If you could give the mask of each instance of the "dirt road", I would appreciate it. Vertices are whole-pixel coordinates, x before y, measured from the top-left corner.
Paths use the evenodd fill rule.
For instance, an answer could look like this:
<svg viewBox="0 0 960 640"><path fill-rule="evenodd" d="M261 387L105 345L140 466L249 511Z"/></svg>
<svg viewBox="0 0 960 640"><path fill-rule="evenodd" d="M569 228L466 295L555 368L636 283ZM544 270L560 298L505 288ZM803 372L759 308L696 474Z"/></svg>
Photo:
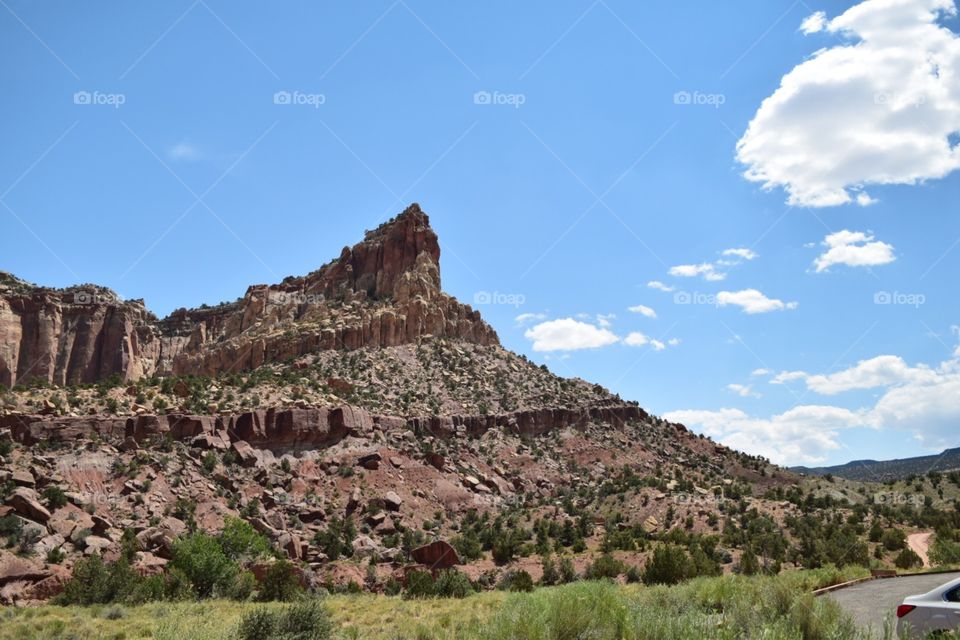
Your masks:
<svg viewBox="0 0 960 640"><path fill-rule="evenodd" d="M907 545L912 550L921 558L924 567L929 567L930 565L928 553L930 541L934 532L921 532L907 535Z"/></svg>

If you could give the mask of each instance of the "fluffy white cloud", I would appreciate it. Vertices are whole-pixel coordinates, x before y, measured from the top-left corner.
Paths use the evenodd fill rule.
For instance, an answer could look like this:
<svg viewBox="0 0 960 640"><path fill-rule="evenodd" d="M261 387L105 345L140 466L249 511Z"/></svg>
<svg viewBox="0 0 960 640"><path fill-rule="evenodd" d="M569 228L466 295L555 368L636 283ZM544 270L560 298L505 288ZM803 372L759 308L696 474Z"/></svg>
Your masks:
<svg viewBox="0 0 960 640"><path fill-rule="evenodd" d="M957 426L960 422L960 375L956 360L952 363L943 365L932 378L914 381L894 388L886 392L877 403L874 409L874 419L883 426L910 431L926 446L935 450L958 446L958 431Z"/></svg>
<svg viewBox="0 0 960 640"><path fill-rule="evenodd" d="M762 395L754 391L751 385L745 385L737 383L732 383L727 385L728 390L742 397L751 397L758 398Z"/></svg>
<svg viewBox="0 0 960 640"><path fill-rule="evenodd" d="M597 324L601 327L608 328L612 325L612 320L616 318L616 314L598 314L596 317Z"/></svg>
<svg viewBox="0 0 960 640"><path fill-rule="evenodd" d="M893 253L894 247L889 244L875 240L874 236L861 232L853 232L846 229L826 236L822 244L828 249L814 261L816 272L822 272L834 265L861 266L875 266L887 264L893 262L896 258Z"/></svg>
<svg viewBox="0 0 960 640"><path fill-rule="evenodd" d="M672 266L669 270L669 274L676 277L694 277L701 276L708 281L719 281L725 279L726 274L716 271L715 265L708 263L692 264Z"/></svg>
<svg viewBox="0 0 960 640"><path fill-rule="evenodd" d="M634 347L638 347L648 345L655 351L663 351L668 345L673 346L679 345L679 340L675 339L668 340L667 344L659 340L650 338L641 332L630 332L624 339L624 344Z"/></svg>
<svg viewBox="0 0 960 640"><path fill-rule="evenodd" d="M955 0L865 0L830 21L822 13L807 17L800 29L806 33L825 31L843 38L841 43L819 51L784 75L778 89L763 101L737 146L737 159L746 166L745 177L769 188L784 187L791 205L817 207L834 206L852 202L868 206L874 200L862 190L865 184L914 184L929 179L941 178L960 167L960 150L950 137L960 130L960 37L938 23L942 16L956 16Z"/></svg>
<svg viewBox="0 0 960 640"><path fill-rule="evenodd" d="M644 305L636 305L628 308L629 311L640 314L646 317L655 319L657 316L656 312L651 308Z"/></svg>
<svg viewBox="0 0 960 640"><path fill-rule="evenodd" d="M538 351L566 351L597 348L616 343L620 340L614 333L607 329L571 318L566 318L543 322L532 327L525 332L525 337L533 341L533 350Z"/></svg>
<svg viewBox="0 0 960 640"><path fill-rule="evenodd" d="M782 464L813 463L822 462L826 454L840 446L838 439L840 430L855 427L909 432L933 452L960 445L960 401L960 354L935 366L923 365L909 366L899 356L885 355L862 361L843 371L827 375L810 375L802 371L780 372L771 382L804 379L811 390L819 393L832 394L853 389L886 388L874 405L856 409L819 405L801 405L768 418L750 416L738 409L727 408L714 411L684 410L667 413L664 418L694 427L730 446L754 454L762 455ZM741 395L749 393L749 386L733 384L728 389Z"/></svg>
<svg viewBox="0 0 960 640"><path fill-rule="evenodd" d="M649 338L644 334L640 332L631 332L625 337L624 342L627 345L636 347L645 345L649 343Z"/></svg>
<svg viewBox="0 0 960 640"><path fill-rule="evenodd" d="M822 31L827 23L826 14L822 11L818 11L804 19L799 29L806 35Z"/></svg>
<svg viewBox="0 0 960 640"><path fill-rule="evenodd" d="M730 256L739 258L745 260L752 260L758 257L758 254L749 248L730 248L732 249L727 249L722 252L722 256Z"/></svg>
<svg viewBox="0 0 960 640"><path fill-rule="evenodd" d="M863 360L848 369L831 374L819 374L806 377L806 384L809 389L823 395L833 395L851 390L876 388L909 383L924 384L934 382L939 378L939 373L924 365L910 367L900 356L882 355L867 360Z"/></svg>
<svg viewBox="0 0 960 640"><path fill-rule="evenodd" d="M735 292L723 291L718 293L716 299L719 306L733 305L742 307L743 311L748 314L755 314L796 308L799 303L791 302L785 303L778 299L772 299L755 289L748 289Z"/></svg>
<svg viewBox="0 0 960 640"><path fill-rule="evenodd" d="M716 411L686 410L665 413L664 418L696 428L726 445L756 455L761 455L778 464L816 464L824 461L828 452L841 448L838 439L840 430L864 425L865 419L862 414L838 407L814 405L801 405L769 418L752 417L738 409L727 408Z"/></svg>
<svg viewBox="0 0 960 640"><path fill-rule="evenodd" d="M540 313L522 313L515 317L516 325L523 325L528 323L545 319L547 315Z"/></svg>
<svg viewBox="0 0 960 640"><path fill-rule="evenodd" d="M658 281L651 281L647 283L647 287L669 293L675 291L675 287L667 285L662 282Z"/></svg>
<svg viewBox="0 0 960 640"><path fill-rule="evenodd" d="M770 381L771 384L784 384L788 382L799 380L807 378L808 374L803 371L782 371L774 376Z"/></svg>
<svg viewBox="0 0 960 640"><path fill-rule="evenodd" d="M751 376L769 376L772 372L765 368L759 368L751 371Z"/></svg>

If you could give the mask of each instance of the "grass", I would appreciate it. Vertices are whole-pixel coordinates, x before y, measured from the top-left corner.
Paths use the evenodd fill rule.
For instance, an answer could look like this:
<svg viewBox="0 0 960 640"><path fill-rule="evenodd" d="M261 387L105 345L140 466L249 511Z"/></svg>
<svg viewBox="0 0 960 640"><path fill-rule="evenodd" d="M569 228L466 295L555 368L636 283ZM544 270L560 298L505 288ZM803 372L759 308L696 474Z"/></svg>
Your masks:
<svg viewBox="0 0 960 640"><path fill-rule="evenodd" d="M526 593L483 592L464 599L407 600L377 595L333 595L325 599L341 638L380 640L562 640L584 638L593 640L700 639L762 638L766 640L861 640L861 636L832 600L812 598L810 590L863 576L865 569L838 570L826 569L791 573L775 577L742 577L700 578L675 587L622 586L605 582L583 582ZM226 601L156 603L140 606L42 607L0 610L0 640L128 640L140 638L163 640L228 640L243 614L261 605ZM286 606L272 603L269 608Z"/></svg>

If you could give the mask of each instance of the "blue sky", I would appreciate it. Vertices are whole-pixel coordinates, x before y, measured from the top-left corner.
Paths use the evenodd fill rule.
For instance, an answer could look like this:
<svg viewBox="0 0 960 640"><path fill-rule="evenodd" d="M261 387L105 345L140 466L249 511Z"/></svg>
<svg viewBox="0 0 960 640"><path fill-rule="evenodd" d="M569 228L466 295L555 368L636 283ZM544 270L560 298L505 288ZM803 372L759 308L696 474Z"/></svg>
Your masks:
<svg viewBox="0 0 960 640"><path fill-rule="evenodd" d="M956 136L960 99L953 0L689 2L494 2L454 5L416 0L351 3L231 3L213 0L142 4L3 1L0 13L2 69L0 184L4 269L45 286L102 283L164 315L175 308L235 299L249 286L311 271L412 201L420 202L441 238L444 288L482 311L508 346L561 374L584 377L732 445L790 464L917 455L958 443L960 379L956 274L960 265Z"/></svg>

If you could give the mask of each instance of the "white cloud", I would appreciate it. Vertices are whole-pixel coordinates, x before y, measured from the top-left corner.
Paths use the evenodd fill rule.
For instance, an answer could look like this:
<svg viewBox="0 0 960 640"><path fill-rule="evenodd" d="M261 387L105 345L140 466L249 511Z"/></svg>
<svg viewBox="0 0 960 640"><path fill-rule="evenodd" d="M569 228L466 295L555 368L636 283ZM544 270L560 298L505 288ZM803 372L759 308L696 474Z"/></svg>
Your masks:
<svg viewBox="0 0 960 640"><path fill-rule="evenodd" d="M873 236L863 232L853 232L846 229L826 236L822 245L829 248L814 261L816 272L820 273L834 265L861 266L875 266L887 264L893 262L896 258L893 253L894 246L883 242L875 241Z"/></svg>
<svg viewBox="0 0 960 640"><path fill-rule="evenodd" d="M741 307L746 314L757 314L796 308L799 303L791 302L785 303L778 299L770 299L754 288L735 292L723 291L718 293L716 299L719 306L735 305Z"/></svg>
<svg viewBox="0 0 960 640"><path fill-rule="evenodd" d="M675 287L667 285L662 282L658 281L651 281L647 283L647 287L669 293L675 291Z"/></svg>
<svg viewBox="0 0 960 640"><path fill-rule="evenodd" d="M823 395L833 395L851 390L876 388L908 383L928 383L936 380L938 376L937 372L924 365L910 367L900 356L882 355L866 360L862 360L852 367L836 373L812 375L806 378L806 383L809 389Z"/></svg>
<svg viewBox="0 0 960 640"><path fill-rule="evenodd" d="M816 464L824 461L828 452L841 448L838 439L840 430L864 425L863 414L838 407L811 405L801 405L767 419L752 417L739 409L725 408L717 411L683 410L666 413L663 417L672 422L679 422L691 427L699 427L702 432L726 445L754 455L761 455L778 464Z"/></svg>
<svg viewBox="0 0 960 640"><path fill-rule="evenodd" d="M645 345L649 343L649 338L644 334L640 332L631 332L624 338L624 342L626 345L636 347Z"/></svg>
<svg viewBox="0 0 960 640"><path fill-rule="evenodd" d="M772 372L765 368L759 368L751 371L751 376L769 376Z"/></svg>
<svg viewBox="0 0 960 640"><path fill-rule="evenodd" d="M777 90L763 101L737 145L737 159L746 166L745 177L768 188L784 187L790 205L816 207L834 206L853 202L866 206L875 200L862 189L868 184L911 184L943 177L960 167L960 150L949 137L960 130L960 37L938 23L941 16L956 16L955 0L864 0L831 21L819 13L806 19L800 29L808 34L823 30L843 38L842 42L819 51L784 75Z"/></svg>
<svg viewBox="0 0 960 640"><path fill-rule="evenodd" d="M753 260L758 257L758 254L749 248L730 248L732 249L727 249L722 252L722 256L734 256L748 261Z"/></svg>
<svg viewBox="0 0 960 640"><path fill-rule="evenodd" d="M646 317L654 319L657 317L656 311L651 308L644 305L636 305L628 308L629 311L640 314Z"/></svg>
<svg viewBox="0 0 960 640"><path fill-rule="evenodd" d="M803 371L782 371L774 376L770 381L771 384L783 384L789 382L808 378L808 374Z"/></svg>
<svg viewBox="0 0 960 640"><path fill-rule="evenodd" d="M659 340L650 338L641 332L630 332L624 339L624 344L634 347L638 347L648 345L655 351L664 351L668 346L676 346L681 342L677 339L673 339L669 340L665 343Z"/></svg>
<svg viewBox="0 0 960 640"><path fill-rule="evenodd" d="M616 318L616 314L598 314L596 317L597 324L601 327L605 328L609 328L611 326L612 320Z"/></svg>
<svg viewBox="0 0 960 640"><path fill-rule="evenodd" d="M762 396L759 393L754 391L751 385L745 385L737 383L732 383L727 385L728 390L742 397L749 397L758 398Z"/></svg>
<svg viewBox="0 0 960 640"><path fill-rule="evenodd" d="M203 155L197 147L185 141L181 141L167 150L167 154L170 159L175 160L191 161L200 159Z"/></svg>
<svg viewBox="0 0 960 640"><path fill-rule="evenodd" d="M547 315L540 313L522 313L515 317L516 325L524 325L528 323L545 319Z"/></svg>
<svg viewBox="0 0 960 640"><path fill-rule="evenodd" d="M533 350L538 351L565 351L597 348L616 343L620 340L614 333L605 328L570 318L564 318L540 323L529 329L524 334L526 338L533 341Z"/></svg>
<svg viewBox="0 0 960 640"><path fill-rule="evenodd" d="M806 35L822 31L827 23L826 14L822 11L818 11L804 19L799 29Z"/></svg>
<svg viewBox="0 0 960 640"><path fill-rule="evenodd" d="M912 433L926 448L936 451L960 445L960 401L960 357L948 360L936 366L919 365L909 368L900 357L887 355L860 362L855 366L836 374L810 376L801 371L783 372L775 378L806 379L813 390L832 393L845 390L888 387L874 405L856 409L819 405L802 405L768 418L751 417L739 409L726 408L716 411L686 410L667 413L664 418L700 428L707 434L734 448L768 457L775 462L789 464L822 462L828 452L839 447L839 431L849 428L869 428L883 431L896 430Z"/></svg>
<svg viewBox="0 0 960 640"><path fill-rule="evenodd" d="M914 381L887 391L877 403L874 409L874 419L883 426L912 432L926 447L936 450L958 446L958 426L960 420L960 375L957 360L940 368L935 376L929 379Z"/></svg>
<svg viewBox="0 0 960 640"><path fill-rule="evenodd" d="M676 277L694 277L701 276L708 281L719 281L725 279L726 274L717 272L714 265L709 263L703 263L701 264L692 264L672 266L669 270L669 274Z"/></svg>

